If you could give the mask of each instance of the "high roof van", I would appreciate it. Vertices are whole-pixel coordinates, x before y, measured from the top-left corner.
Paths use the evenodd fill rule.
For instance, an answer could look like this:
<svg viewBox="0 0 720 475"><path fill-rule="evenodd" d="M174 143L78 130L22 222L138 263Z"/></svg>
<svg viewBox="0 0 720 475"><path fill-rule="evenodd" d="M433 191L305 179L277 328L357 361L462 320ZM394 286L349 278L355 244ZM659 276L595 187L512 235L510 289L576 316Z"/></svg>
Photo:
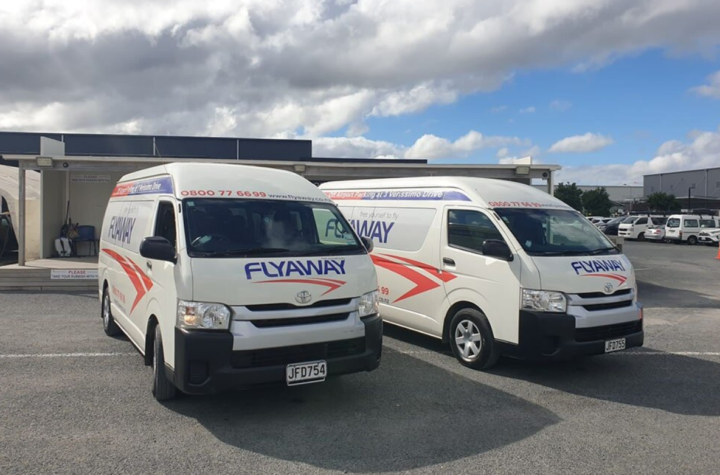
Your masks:
<svg viewBox="0 0 720 475"><path fill-rule="evenodd" d="M373 242L360 239L334 204L316 187L297 174L269 169L226 164L174 163L128 174L117 184L108 203L101 234L99 265L99 293L104 330L109 336L124 332L153 369L153 393L158 401L173 398L177 389L193 395L271 383L294 385L319 382L332 375L374 370L380 364L382 323L379 317L376 272L367 249Z"/></svg>
<svg viewBox="0 0 720 475"><path fill-rule="evenodd" d="M457 359L466 366L479 369L491 367L501 355L533 359L559 359L607 353L643 345L643 312L638 300L633 266L605 235L576 211L559 200L530 186L506 181L475 178L430 177L324 183L320 188L334 200L359 234L374 240L373 260L377 268L380 291L380 311L384 321L449 342Z"/></svg>
<svg viewBox="0 0 720 475"><path fill-rule="evenodd" d="M677 244L684 242L691 245L698 244L701 232L720 227L720 218L709 215L699 215L677 214L669 217L666 226L666 239Z"/></svg>

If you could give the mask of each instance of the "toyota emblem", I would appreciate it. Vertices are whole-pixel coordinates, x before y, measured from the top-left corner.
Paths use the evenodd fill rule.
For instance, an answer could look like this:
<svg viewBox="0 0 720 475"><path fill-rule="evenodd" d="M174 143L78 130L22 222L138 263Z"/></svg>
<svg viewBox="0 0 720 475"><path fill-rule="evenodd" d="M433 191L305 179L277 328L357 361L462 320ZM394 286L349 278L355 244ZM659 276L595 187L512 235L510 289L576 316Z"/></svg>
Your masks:
<svg viewBox="0 0 720 475"><path fill-rule="evenodd" d="M604 291L606 294L610 294L613 293L613 284L609 282L607 283L606 283L604 287Z"/></svg>
<svg viewBox="0 0 720 475"><path fill-rule="evenodd" d="M307 291L301 291L296 295L295 299L298 303L302 304L306 304L310 302L312 299L312 295Z"/></svg>

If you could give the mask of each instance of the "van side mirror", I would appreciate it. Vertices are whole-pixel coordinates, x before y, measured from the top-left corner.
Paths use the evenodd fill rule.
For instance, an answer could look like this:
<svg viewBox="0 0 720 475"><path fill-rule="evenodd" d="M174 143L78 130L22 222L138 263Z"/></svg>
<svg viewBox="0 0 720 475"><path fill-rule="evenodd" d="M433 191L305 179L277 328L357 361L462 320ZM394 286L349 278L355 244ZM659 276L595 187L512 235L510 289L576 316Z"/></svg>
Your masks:
<svg viewBox="0 0 720 475"><path fill-rule="evenodd" d="M483 242L482 249L482 254L486 256L493 257L504 260L509 261L513 261L513 255L508 245L504 241L498 240L488 239Z"/></svg>
<svg viewBox="0 0 720 475"><path fill-rule="evenodd" d="M369 253L373 252L374 247L374 243L371 238L365 237L361 237L361 239L362 243L368 252Z"/></svg>
<svg viewBox="0 0 720 475"><path fill-rule="evenodd" d="M156 260L171 262L174 264L177 262L176 252L174 246L165 237L147 237L143 239L140 245L140 255L146 258Z"/></svg>

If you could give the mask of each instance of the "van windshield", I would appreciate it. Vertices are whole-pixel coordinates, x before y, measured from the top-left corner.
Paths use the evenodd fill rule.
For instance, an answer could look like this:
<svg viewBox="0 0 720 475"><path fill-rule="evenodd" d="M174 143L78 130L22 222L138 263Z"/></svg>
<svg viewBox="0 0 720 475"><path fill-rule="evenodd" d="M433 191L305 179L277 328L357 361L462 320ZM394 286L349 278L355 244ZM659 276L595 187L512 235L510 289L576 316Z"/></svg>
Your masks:
<svg viewBox="0 0 720 475"><path fill-rule="evenodd" d="M349 225L337 208L331 204L291 201L247 199L184 199L183 206L186 240L189 256L194 257L230 257L261 256L339 255L362 254L366 252Z"/></svg>
<svg viewBox="0 0 720 475"><path fill-rule="evenodd" d="M618 254L618 250L606 236L589 222L579 212L567 210L552 210L513 208L505 208L495 210L528 254L538 256Z"/></svg>

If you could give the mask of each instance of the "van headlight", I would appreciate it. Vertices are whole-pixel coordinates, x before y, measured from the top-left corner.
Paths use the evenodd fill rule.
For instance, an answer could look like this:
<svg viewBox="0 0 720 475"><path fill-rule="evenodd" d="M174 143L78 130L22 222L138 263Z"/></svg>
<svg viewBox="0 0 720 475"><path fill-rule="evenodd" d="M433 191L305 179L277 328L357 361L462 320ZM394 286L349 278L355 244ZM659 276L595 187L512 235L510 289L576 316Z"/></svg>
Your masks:
<svg viewBox="0 0 720 475"><path fill-rule="evenodd" d="M567 309L567 300L563 293L559 292L522 289L522 308L525 309L545 312L560 313L565 313Z"/></svg>
<svg viewBox="0 0 720 475"><path fill-rule="evenodd" d="M194 302L179 300L177 312L177 324L178 328L193 329L220 330L228 330L232 311L224 304Z"/></svg>
<svg viewBox="0 0 720 475"><path fill-rule="evenodd" d="M372 315L377 314L379 310L378 303L378 291L372 291L361 296L359 300L358 310L360 318Z"/></svg>

